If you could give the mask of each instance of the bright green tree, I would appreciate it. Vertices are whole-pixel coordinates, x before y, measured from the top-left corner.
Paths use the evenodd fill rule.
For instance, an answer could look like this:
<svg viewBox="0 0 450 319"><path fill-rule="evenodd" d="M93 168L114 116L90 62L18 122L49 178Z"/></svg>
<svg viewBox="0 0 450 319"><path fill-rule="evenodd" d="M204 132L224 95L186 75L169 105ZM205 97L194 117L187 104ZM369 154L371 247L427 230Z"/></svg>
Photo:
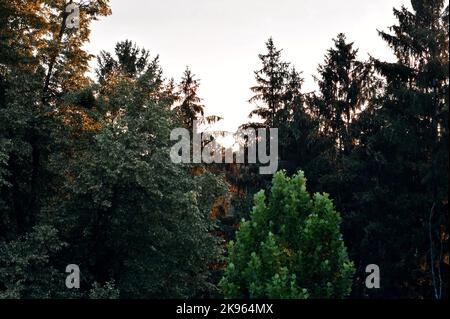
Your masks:
<svg viewBox="0 0 450 319"><path fill-rule="evenodd" d="M236 235L236 242L231 242L229 246L228 266L220 283L223 294L227 298L291 298L295 299L310 298L342 298L347 296L350 292L354 267L348 256L339 227L341 221L340 216L335 210L332 202L325 193L312 196L306 191L306 180L301 172L289 179L283 171L274 175L271 192L268 200L262 190L255 197L255 204L249 221L243 221Z"/></svg>

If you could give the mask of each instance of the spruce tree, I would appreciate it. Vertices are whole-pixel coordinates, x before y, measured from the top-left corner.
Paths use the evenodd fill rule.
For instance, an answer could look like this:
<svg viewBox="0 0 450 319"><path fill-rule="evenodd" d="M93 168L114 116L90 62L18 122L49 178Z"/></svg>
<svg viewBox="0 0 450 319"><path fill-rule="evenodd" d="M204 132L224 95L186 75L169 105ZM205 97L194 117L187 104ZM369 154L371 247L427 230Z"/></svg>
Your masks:
<svg viewBox="0 0 450 319"><path fill-rule="evenodd" d="M213 115L209 116L205 116L205 107L202 103L202 99L198 95L198 90L200 86L200 82L188 67L187 67L178 86L177 96L178 102L174 109L176 115L183 125L186 128L192 131L195 121L202 124L211 124L220 121L221 117Z"/></svg>
<svg viewBox="0 0 450 319"><path fill-rule="evenodd" d="M270 39L266 42L267 54L260 54L259 57L262 63L262 68L254 73L257 84L251 88L252 91L255 95L250 99L250 103L256 103L256 108L251 112L250 117L254 115L259 116L263 121L265 127L276 127L280 124L281 118L279 116L284 107L283 103L286 92L286 87L285 87L289 74L289 63L283 62L281 59L281 54L282 50L278 50L275 46L273 39L269 38Z"/></svg>
<svg viewBox="0 0 450 319"><path fill-rule="evenodd" d="M329 137L334 144L338 152L346 150L348 152L352 144L351 122L355 119L369 97L369 91L370 87L369 82L370 68L362 62L357 60L358 49L354 49L354 44L347 42L345 35L340 33L334 41L334 47L329 49L325 58L324 64L320 65L318 69L319 76L317 80L319 88L319 94L314 94L310 100L310 107L321 123L321 130L325 136Z"/></svg>
<svg viewBox="0 0 450 319"><path fill-rule="evenodd" d="M359 185L352 204L352 230L357 225L365 225L361 230L356 232L354 256L358 256L362 265L376 263L381 267L383 274L383 284L377 295L387 297L421 297L441 299L445 297L448 285L448 274L444 258L448 253L448 145L449 68L448 49L449 40L448 25L448 7L444 8L445 2L440 0L412 0L412 11L404 7L393 12L399 23L390 28L390 32L380 32L381 36L393 50L397 58L397 62L389 63L374 59L374 65L385 80L384 92L374 99L363 113L358 125L360 133L358 147L351 158L357 164L353 166L354 182Z"/></svg>

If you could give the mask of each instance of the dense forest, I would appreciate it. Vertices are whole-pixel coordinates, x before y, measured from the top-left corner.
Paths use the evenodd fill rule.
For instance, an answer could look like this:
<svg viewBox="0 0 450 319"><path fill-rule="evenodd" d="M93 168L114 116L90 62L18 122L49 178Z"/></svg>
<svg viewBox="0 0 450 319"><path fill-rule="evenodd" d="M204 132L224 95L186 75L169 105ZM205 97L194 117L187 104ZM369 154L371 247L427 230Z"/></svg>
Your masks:
<svg viewBox="0 0 450 319"><path fill-rule="evenodd" d="M402 7L393 9L397 24L380 27L379 35L395 55L395 62L387 62L372 56L366 61L359 60L357 45L340 32L331 42L317 71L317 91L305 94L301 71L283 57L283 50L276 45L276 39L268 38L265 52L254 55L261 68L254 71L254 86L249 89L249 101L255 108L242 128L278 128L279 171L272 175L260 175L259 164L174 163L170 160L171 130L181 127L191 131L197 123L212 123L222 120L217 116L205 116L205 106L198 92L201 80L187 67L179 82L165 77L158 55L126 39L116 44L114 52L103 51L94 58L83 47L89 41L91 22L111 14L109 0L74 1L79 7L79 27L71 28L67 22L70 17L65 0L0 0L0 299L83 298L280 298L285 299L358 298L381 298L448 299L449 251L448 187L449 175L449 6L445 0L411 0L411 9ZM378 290L366 286L367 265L377 265L382 273ZM81 272L79 289L67 289L67 265L77 265ZM95 77L89 74L89 62L96 57Z"/></svg>

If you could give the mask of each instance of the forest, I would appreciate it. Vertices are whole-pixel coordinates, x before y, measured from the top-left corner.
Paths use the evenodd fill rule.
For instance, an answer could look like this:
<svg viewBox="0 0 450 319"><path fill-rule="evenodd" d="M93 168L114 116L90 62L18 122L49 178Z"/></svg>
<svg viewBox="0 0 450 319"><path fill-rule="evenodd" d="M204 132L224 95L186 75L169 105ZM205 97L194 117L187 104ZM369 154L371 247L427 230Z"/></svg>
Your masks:
<svg viewBox="0 0 450 319"><path fill-rule="evenodd" d="M180 70L181 81L166 78L157 53L127 39L115 44L114 52L103 51L95 58L84 47L90 40L91 24L112 14L109 0L0 0L0 299L412 299L448 299L449 280L449 213L448 208L449 154L449 6L446 0L416 0L385 13L395 16L396 25L379 26L379 35L395 56L395 62L388 62L371 55L367 60L359 60L358 45L338 30L317 68L317 91L305 92L302 71L285 58L276 38L267 38L264 52L253 52L259 67L254 73L254 85L249 88L249 102L254 109L242 129L278 129L278 166L275 174L260 174L261 163L236 163L174 163L170 157L173 129L182 128L192 132L197 126L220 122L220 116L206 116L195 70ZM70 264L80 271L78 280L68 282ZM74 20L66 7L74 3L79 9L79 20ZM370 284L370 265L379 270L379 278ZM216 137L200 142L203 148ZM90 61L96 61L95 71L90 69Z"/></svg>

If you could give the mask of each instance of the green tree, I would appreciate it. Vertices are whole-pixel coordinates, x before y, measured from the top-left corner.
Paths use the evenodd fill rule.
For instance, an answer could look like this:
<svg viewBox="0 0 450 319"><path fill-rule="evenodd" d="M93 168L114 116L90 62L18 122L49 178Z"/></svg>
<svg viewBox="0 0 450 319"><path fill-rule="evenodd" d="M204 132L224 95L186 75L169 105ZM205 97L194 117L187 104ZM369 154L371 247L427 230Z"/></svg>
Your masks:
<svg viewBox="0 0 450 319"><path fill-rule="evenodd" d="M279 131L281 166L289 172L294 173L300 169L310 172L313 165L317 159L328 146L324 137L320 133L319 129L320 119L316 117L307 102L307 94L302 93L303 80L299 72L292 68L289 74L285 88L283 121L279 123Z"/></svg>
<svg viewBox="0 0 450 319"><path fill-rule="evenodd" d="M60 239L56 230L48 226L36 226L27 234L9 242L0 242L0 299L43 298L49 298L62 297L67 291L64 286L65 274L55 266L60 264L54 261L57 255L65 245Z"/></svg>
<svg viewBox="0 0 450 319"><path fill-rule="evenodd" d="M178 119L184 127L191 131L192 131L194 124L194 120L202 124L211 124L219 121L222 119L217 116L205 116L204 110L205 106L201 104L202 100L198 95L198 90L200 86L200 82L188 67L187 67L178 86L177 96L178 102L174 107L174 111Z"/></svg>
<svg viewBox="0 0 450 319"><path fill-rule="evenodd" d="M310 100L310 108L320 122L320 129L329 139L338 152L349 151L352 144L352 139L351 124L371 96L370 75L371 68L364 63L357 60L358 49L354 49L354 43L347 43L345 35L340 33L334 41L335 47L329 49L325 58L325 63L319 66L318 70L319 76L317 80L319 87L319 94L313 94Z"/></svg>
<svg viewBox="0 0 450 319"><path fill-rule="evenodd" d="M49 203L42 215L42 220L61 230L63 239L70 245L60 257L78 265L84 270L85 286L89 287L94 281L103 284L114 280L122 298L188 298L214 292L214 287L210 280L210 265L217 261L221 251L218 239L213 236L214 222L208 218L213 201L223 193L224 187L219 179L208 173L193 178L186 167L172 163L169 156L170 144L169 140L173 114L165 104L167 100L157 98L159 89L149 77L149 73L144 72L134 78L123 72L104 85L98 97L101 113L95 110L85 113L99 125L93 128L83 127L83 134L77 136L78 142L73 144L73 152L78 156L66 158L64 153L52 158L52 165L67 177L62 188ZM104 295L102 289L91 296ZM85 251L91 251L92 255L86 256Z"/></svg>
<svg viewBox="0 0 450 319"><path fill-rule="evenodd" d="M258 55L263 67L259 70L254 72L257 84L250 89L256 94L249 101L257 106L251 113L250 118L258 115L260 123L250 122L241 126L245 128L277 128L279 145L279 167L290 173L294 173L301 169L308 169L308 165L313 162L320 152L321 139L318 133L318 121L314 117L306 102L306 95L301 92L304 81L302 73L289 63L282 60L282 50L277 49L271 37L266 43L267 53ZM233 177L235 186L248 195L245 200L239 200L238 204L248 208L242 211L251 211L251 200L255 193L261 189L269 189L271 181L269 177L261 176L258 171L258 164L247 164L239 168L239 176Z"/></svg>
<svg viewBox="0 0 450 319"><path fill-rule="evenodd" d="M399 23L390 28L390 32L380 32L381 36L394 51L398 61L390 63L374 59L374 65L385 81L385 88L367 107L356 124L358 145L348 159L351 164L346 171L352 175L352 185L358 185L358 189L351 190L352 196L345 204L346 217L345 232L353 244L351 254L358 266L358 271L363 275L365 265L375 263L379 265L383 273L383 286L376 292L370 292L358 287L357 295L382 296L386 298L411 297L434 298L445 298L448 285L448 268L443 259L448 252L448 155L449 151L448 130L449 56L448 10L444 1L436 0L431 1L413 0L411 10L404 7L393 12Z"/></svg>
<svg viewBox="0 0 450 319"><path fill-rule="evenodd" d="M284 106L284 101L286 93L286 85L289 75L289 64L281 60L281 54L282 50L278 50L275 45L272 38L268 38L270 39L266 42L267 54L260 54L259 57L262 63L262 68L254 73L257 84L251 88L252 91L255 95L250 99L249 103L256 103L256 108L250 113L250 117L255 115L260 117L264 122L265 127L277 127L283 119L281 116L283 114ZM258 102L262 102L259 106Z"/></svg>
<svg viewBox="0 0 450 319"><path fill-rule="evenodd" d="M198 91L200 84L199 80L195 79L195 76L188 67L184 72L183 76L179 85L179 95L180 104L175 107L175 111L181 120L184 126L192 131L194 125L194 121L200 121L204 116L204 105L201 104L202 99L198 95Z"/></svg>
<svg viewBox="0 0 450 319"><path fill-rule="evenodd" d="M242 222L236 236L236 242L230 242L229 249L228 265L220 284L221 290L226 298L341 298L349 296L354 268L348 257L339 227L341 220L327 195L317 194L311 196L306 189L306 181L302 172L290 178L283 172L278 172L274 177L270 196L267 201L263 190L255 196L255 205L251 214L250 220Z"/></svg>
<svg viewBox="0 0 450 319"><path fill-rule="evenodd" d="M118 45L116 65L111 72L104 72L106 80L92 86L85 76L89 55L81 49L89 34L89 21L109 12L107 1L81 2L80 29L65 29L65 1L40 1L30 2L1 0L0 31L0 192L0 296L6 298L53 298L76 297L106 298L183 297L203 296L214 292L209 266L221 256L218 239L213 236L214 224L209 218L210 205L224 190L221 180L209 173L194 177L189 174L187 167L172 164L169 157L169 136L174 120L170 108L175 99L170 83L165 86L157 60L149 60L146 53L137 52L129 41ZM69 292L64 285L66 265L75 263L81 267L81 289L76 293Z"/></svg>
<svg viewBox="0 0 450 319"><path fill-rule="evenodd" d="M85 73L89 56L82 48L88 37L90 22L98 17L109 13L108 1L91 1L80 5L80 28L68 30L65 23L67 16L65 12L66 1L38 1L30 2L1 0L0 5L1 11L0 34L1 40L0 51L0 137L6 181L0 188L0 196L3 210L0 219L0 237L8 238L23 235L34 226L42 204L49 193L53 192L54 178L59 173L48 171L48 158L56 149L61 150L62 133L64 125L55 115L59 113L63 94L82 87L88 82Z"/></svg>
<svg viewBox="0 0 450 319"><path fill-rule="evenodd" d="M125 40L117 43L115 47L115 51L116 59L109 53L105 51L101 51L97 59L98 66L96 72L100 84L105 85L108 80L108 76L114 73L118 72L130 78L136 78L140 76L152 66L158 63L158 56L150 62L150 52L144 49L140 49L136 44L129 40Z"/></svg>

